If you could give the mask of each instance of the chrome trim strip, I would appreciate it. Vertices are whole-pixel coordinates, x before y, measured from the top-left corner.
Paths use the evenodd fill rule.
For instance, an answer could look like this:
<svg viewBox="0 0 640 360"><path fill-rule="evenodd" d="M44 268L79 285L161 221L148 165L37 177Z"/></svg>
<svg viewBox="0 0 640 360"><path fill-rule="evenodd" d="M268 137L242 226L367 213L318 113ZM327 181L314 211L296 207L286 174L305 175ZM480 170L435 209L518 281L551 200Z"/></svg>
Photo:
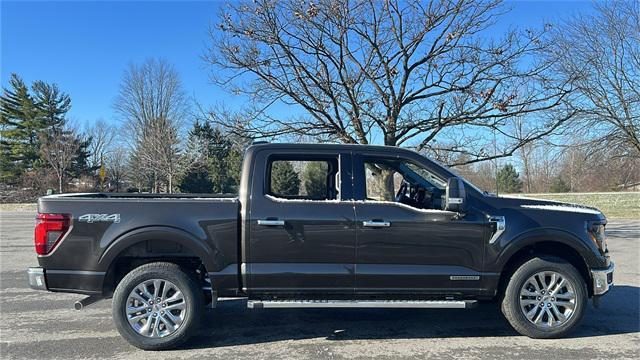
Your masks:
<svg viewBox="0 0 640 360"><path fill-rule="evenodd" d="M455 280L453 281L461 280L459 281L471 280L473 281L480 280L480 276L475 276L469 275L471 276L466 276L462 275L464 276L450 276L450 280Z"/></svg>
<svg viewBox="0 0 640 360"><path fill-rule="evenodd" d="M489 222L497 223L496 224L496 230L494 234L492 236L489 242L489 244L491 244L495 243L505 230L506 228L506 220L504 216L492 216L489 218Z"/></svg>
<svg viewBox="0 0 640 360"><path fill-rule="evenodd" d="M248 308L299 308L307 307L312 308L464 308L471 308L478 302L474 300L459 301L449 300L451 301L441 300L381 300L377 301L371 300L271 300L267 301L253 300L248 300L247 305Z"/></svg>
<svg viewBox="0 0 640 360"><path fill-rule="evenodd" d="M391 223L387 221L363 221L363 226L366 227L390 227Z"/></svg>
<svg viewBox="0 0 640 360"><path fill-rule="evenodd" d="M62 275L78 275L97 276L103 276L107 273L105 272L90 271L78 270L47 270L47 273L51 274Z"/></svg>
<svg viewBox="0 0 640 360"><path fill-rule="evenodd" d="M257 220L257 224L263 226L283 226L285 225L285 221L283 220Z"/></svg>

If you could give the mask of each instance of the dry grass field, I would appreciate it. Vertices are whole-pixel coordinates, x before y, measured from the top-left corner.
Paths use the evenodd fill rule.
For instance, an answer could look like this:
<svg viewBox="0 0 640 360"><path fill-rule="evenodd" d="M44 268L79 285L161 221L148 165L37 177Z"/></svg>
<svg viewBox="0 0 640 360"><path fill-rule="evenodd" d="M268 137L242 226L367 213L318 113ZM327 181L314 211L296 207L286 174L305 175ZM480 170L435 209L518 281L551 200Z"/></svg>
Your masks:
<svg viewBox="0 0 640 360"><path fill-rule="evenodd" d="M555 201L578 204L594 207L603 212L608 219L640 219L640 192L603 192L599 193L555 193L533 194L513 194L510 196L521 196L544 199Z"/></svg>

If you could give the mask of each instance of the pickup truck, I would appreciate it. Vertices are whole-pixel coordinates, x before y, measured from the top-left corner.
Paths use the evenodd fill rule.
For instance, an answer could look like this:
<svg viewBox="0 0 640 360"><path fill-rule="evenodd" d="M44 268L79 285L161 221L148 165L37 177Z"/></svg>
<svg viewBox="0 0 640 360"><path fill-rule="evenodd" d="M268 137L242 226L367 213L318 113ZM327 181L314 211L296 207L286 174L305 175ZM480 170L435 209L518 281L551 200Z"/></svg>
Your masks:
<svg viewBox="0 0 640 360"><path fill-rule="evenodd" d="M102 298L112 298L112 314L117 331L133 346L150 350L176 348L195 332L207 307L215 307L219 297L245 297L249 309L298 307L471 308L480 301L500 301L502 313L518 333L534 338L563 337L578 325L591 298L595 301L612 287L614 263L609 258L605 233L606 219L598 209L535 199L500 197L482 191L443 166L415 152L402 148L362 145L306 144L255 144L246 149L238 195L95 193L45 196L39 199L35 231L35 246L40 266L27 269L31 288L89 295L75 304L78 309Z"/></svg>

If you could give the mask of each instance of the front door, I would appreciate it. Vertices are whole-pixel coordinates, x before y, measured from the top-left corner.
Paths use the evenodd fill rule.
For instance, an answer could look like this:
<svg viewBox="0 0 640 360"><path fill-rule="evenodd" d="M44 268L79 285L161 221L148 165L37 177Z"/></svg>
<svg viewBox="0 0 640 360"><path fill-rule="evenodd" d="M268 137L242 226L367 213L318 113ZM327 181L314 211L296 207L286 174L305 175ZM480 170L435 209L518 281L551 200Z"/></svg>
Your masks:
<svg viewBox="0 0 640 360"><path fill-rule="evenodd" d="M483 239L486 226L481 214L470 212L462 217L453 212L442 210L442 202L446 187L446 179L440 178L437 172L429 168L429 163L420 163L420 159L387 158L382 154L361 155L355 162L354 173L356 179L363 179L359 186L354 187L361 189L356 206L357 241L356 248L356 291L361 294L372 293L415 295L468 295L477 293L480 287L483 253Z"/></svg>
<svg viewBox="0 0 640 360"><path fill-rule="evenodd" d="M267 164L264 177L264 184L253 184L249 223L250 227L248 261L245 265L248 273L249 293L282 295L327 294L353 294L355 285L355 214L352 200L343 201L345 189L351 187L350 155L337 152L315 152L311 154L269 152L263 160L258 154L255 164ZM348 167L348 173L340 170ZM264 176L254 176L255 180Z"/></svg>

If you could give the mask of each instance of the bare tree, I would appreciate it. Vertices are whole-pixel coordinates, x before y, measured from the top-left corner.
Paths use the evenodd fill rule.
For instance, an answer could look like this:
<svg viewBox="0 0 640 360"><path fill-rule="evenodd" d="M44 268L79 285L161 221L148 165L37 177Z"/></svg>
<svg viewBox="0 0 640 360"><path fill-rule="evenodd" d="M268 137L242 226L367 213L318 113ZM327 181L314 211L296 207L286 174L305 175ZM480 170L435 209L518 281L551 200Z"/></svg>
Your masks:
<svg viewBox="0 0 640 360"><path fill-rule="evenodd" d="M127 149L120 147L116 147L107 153L104 160L108 179L109 179L110 188L118 192L120 191L120 187L126 177L128 168L127 163L129 156Z"/></svg>
<svg viewBox="0 0 640 360"><path fill-rule="evenodd" d="M68 172L77 156L81 143L79 138L73 129L56 128L44 133L40 133L40 151L41 155L47 162L51 169L55 172L58 182L58 187L59 193L63 193L63 184Z"/></svg>
<svg viewBox="0 0 640 360"><path fill-rule="evenodd" d="M581 112L580 130L586 133L592 145L599 145L603 147L620 146L628 149L627 155L640 157L640 4L636 1L608 1L594 3L595 13L577 16L566 22L556 31L554 53L560 60L558 69L560 74L579 91L571 99L572 105Z"/></svg>
<svg viewBox="0 0 640 360"><path fill-rule="evenodd" d="M96 169L103 165L103 161L108 154L114 141L116 133L116 128L102 120L98 120L85 130L87 137L91 139L88 150L90 154L89 164L92 169Z"/></svg>
<svg viewBox="0 0 640 360"><path fill-rule="evenodd" d="M119 94L114 104L114 108L125 120L125 129L132 152L135 157L138 171L145 171L153 179L151 189L154 193L159 191L161 182L165 182L165 191L172 192L174 179L179 170L180 146L180 139L178 135L188 110L188 103L178 74L174 67L163 60L149 59L141 65L131 65L124 75L121 84Z"/></svg>
<svg viewBox="0 0 640 360"><path fill-rule="evenodd" d="M220 24L210 29L210 45L203 58L213 66L212 77L214 82L237 93L248 95L257 105L255 115L240 123L212 114L213 120L228 127L239 127L257 137L274 137L290 134L304 134L325 140L358 143L382 142L387 145L411 145L419 150L430 149L439 152L452 152L471 162L512 155L522 145L550 134L575 114L563 105L571 89L550 75L551 60L543 56L548 49L547 26L540 30L510 31L498 39L488 39L488 31L504 11L499 0L368 1L364 0L347 1L323 0L317 2L257 0L230 4L222 16ZM268 106L278 103L291 104L303 109L307 115L291 119L271 117ZM519 140L501 129L516 116L526 118L532 125L526 137ZM492 130L505 138L499 151L491 153L486 150L492 142ZM439 136L448 136L456 141L435 142Z"/></svg>

